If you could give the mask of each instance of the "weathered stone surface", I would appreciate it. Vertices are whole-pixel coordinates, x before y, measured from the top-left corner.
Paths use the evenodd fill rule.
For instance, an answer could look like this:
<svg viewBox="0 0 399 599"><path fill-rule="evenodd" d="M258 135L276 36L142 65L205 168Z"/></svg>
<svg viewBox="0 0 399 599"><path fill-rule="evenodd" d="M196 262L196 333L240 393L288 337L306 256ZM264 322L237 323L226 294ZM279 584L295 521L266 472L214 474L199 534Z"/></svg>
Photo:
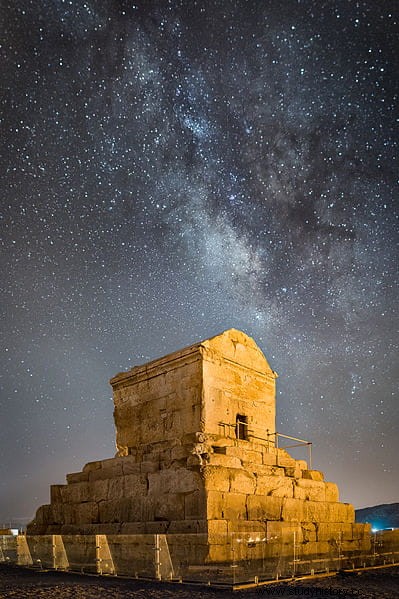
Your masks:
<svg viewBox="0 0 399 599"><path fill-rule="evenodd" d="M240 458L236 457L219 454L213 454L210 458L210 464L214 466L221 466L225 468L239 469L243 467Z"/></svg>
<svg viewBox="0 0 399 599"><path fill-rule="evenodd" d="M303 471L302 475L304 479L307 479L315 481L324 481L324 476L322 472L315 470L303 470Z"/></svg>
<svg viewBox="0 0 399 599"><path fill-rule="evenodd" d="M286 522L299 523L307 520L305 513L305 501L301 499L297 498L284 498L282 506L281 519Z"/></svg>
<svg viewBox="0 0 399 599"><path fill-rule="evenodd" d="M61 497L63 503L77 503L89 501L90 497L89 486L88 482L81 482L63 486L60 489Z"/></svg>
<svg viewBox="0 0 399 599"><path fill-rule="evenodd" d="M241 462L252 464L263 464L262 458L263 459L262 453L253 449L248 449L241 447L235 446L226 447L226 455L239 458Z"/></svg>
<svg viewBox="0 0 399 599"><path fill-rule="evenodd" d="M86 464L83 468L83 472L91 472L93 471L101 468L101 461L93 461L95 462L90 462Z"/></svg>
<svg viewBox="0 0 399 599"><path fill-rule="evenodd" d="M50 488L50 500L52 504L55 503L60 503L62 502L61 489L66 485L51 485Z"/></svg>
<svg viewBox="0 0 399 599"><path fill-rule="evenodd" d="M121 463L122 463L122 472L124 476L125 476L132 474L139 474L140 472L140 463L136 461L136 457L134 455L134 457L129 455L125 457Z"/></svg>
<svg viewBox="0 0 399 599"><path fill-rule="evenodd" d="M369 538L370 536L371 528L371 524L367 523L353 523L351 524L352 528L352 532L353 538L359 539L358 538L362 539ZM397 537L398 535L398 541L399 541L399 531L397 528L396 533ZM398 546L399 546L399 542L398 542Z"/></svg>
<svg viewBox="0 0 399 599"><path fill-rule="evenodd" d="M83 522L89 524L99 522L99 504L96 502L85 502L74 506L74 519L76 524Z"/></svg>
<svg viewBox="0 0 399 599"><path fill-rule="evenodd" d="M112 459L111 460L107 460L107 464L96 469L89 471L89 481L103 480L124 475L123 474L122 469L122 464L120 459L114 457L114 463Z"/></svg>
<svg viewBox="0 0 399 599"><path fill-rule="evenodd" d="M292 481L290 478L283 476L257 476L257 483L255 493L258 495L268 495L280 497L293 497L293 486Z"/></svg>
<svg viewBox="0 0 399 599"><path fill-rule="evenodd" d="M354 537L352 528L352 524L348 523L324 523L326 522L317 524L317 541L331 541L335 543L348 540L352 540Z"/></svg>
<svg viewBox="0 0 399 599"><path fill-rule="evenodd" d="M148 491L149 485L148 478L143 475L133 474L129 474L123 477L124 483L124 490L125 496L138 498L146 496Z"/></svg>
<svg viewBox="0 0 399 599"><path fill-rule="evenodd" d="M354 521L354 512L353 508L350 504L336 503L332 502L328 503L309 501L304 501L304 521L321 522L350 523Z"/></svg>
<svg viewBox="0 0 399 599"><path fill-rule="evenodd" d="M316 481L312 479L296 479L293 489L294 489L294 498L306 500L315 501L326 502L326 492L325 483L320 481Z"/></svg>
<svg viewBox="0 0 399 599"><path fill-rule="evenodd" d="M226 475L226 470L221 466L208 465L203 467L201 471L204 482L204 485L207 490L225 492L229 491L230 487L230 477Z"/></svg>
<svg viewBox="0 0 399 599"><path fill-rule="evenodd" d="M339 492L338 487L335 483L331 482L326 482L325 485L325 500L328 502L338 502L339 500Z"/></svg>
<svg viewBox="0 0 399 599"><path fill-rule="evenodd" d="M175 493L168 493L154 498L154 519L157 520L185 520L185 497L183 494Z"/></svg>
<svg viewBox="0 0 399 599"><path fill-rule="evenodd" d="M74 473L68 474L66 475L66 479L68 484L80 482L88 481L89 477L89 473L87 472L76 472L78 473Z"/></svg>
<svg viewBox="0 0 399 599"><path fill-rule="evenodd" d="M99 521L102 523L120 523L127 522L141 518L137 518L140 514L134 512L135 504L130 498L120 498L116 500L99 502Z"/></svg>
<svg viewBox="0 0 399 599"><path fill-rule="evenodd" d="M101 480L92 481L90 485L88 486L90 499L97 502L109 500L109 488L110 480L104 479L99 479Z"/></svg>
<svg viewBox="0 0 399 599"><path fill-rule="evenodd" d="M230 487L229 491L232 493L242 493L250 495L254 494L257 483L256 477L251 473L245 470L241 469L234 470L232 468L229 472Z"/></svg>
<svg viewBox="0 0 399 599"><path fill-rule="evenodd" d="M184 495L184 516L186 521L193 519L199 520L205 517L206 511L206 492L202 489L200 489Z"/></svg>
<svg viewBox="0 0 399 599"><path fill-rule="evenodd" d="M295 468L295 461L292 457L288 455L286 451L280 450L279 449L279 453L277 455L277 462L278 466L286 468L288 467Z"/></svg>
<svg viewBox="0 0 399 599"><path fill-rule="evenodd" d="M318 527L317 529L317 524L313 523L302 523L301 525L302 531L303 543L308 543L317 541L317 533Z"/></svg>
<svg viewBox="0 0 399 599"><path fill-rule="evenodd" d="M232 520L236 519L241 520L247 519L246 500L247 495L240 493L232 493L230 492L224 495L224 504L221 516L222 519Z"/></svg>
<svg viewBox="0 0 399 599"><path fill-rule="evenodd" d="M252 495L247 496L247 511L249 520L260 520L264 521L269 520L280 520L282 514L283 498L274 496Z"/></svg>

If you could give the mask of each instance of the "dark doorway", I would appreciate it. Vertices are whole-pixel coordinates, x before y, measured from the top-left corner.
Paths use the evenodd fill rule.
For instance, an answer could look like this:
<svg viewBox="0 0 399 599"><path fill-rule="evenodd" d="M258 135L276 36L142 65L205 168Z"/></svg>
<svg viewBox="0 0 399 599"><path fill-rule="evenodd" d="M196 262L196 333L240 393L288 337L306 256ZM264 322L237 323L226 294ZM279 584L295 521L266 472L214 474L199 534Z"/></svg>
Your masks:
<svg viewBox="0 0 399 599"><path fill-rule="evenodd" d="M247 416L241 414L237 414L236 419L236 435L237 439L246 440L248 439L248 421Z"/></svg>

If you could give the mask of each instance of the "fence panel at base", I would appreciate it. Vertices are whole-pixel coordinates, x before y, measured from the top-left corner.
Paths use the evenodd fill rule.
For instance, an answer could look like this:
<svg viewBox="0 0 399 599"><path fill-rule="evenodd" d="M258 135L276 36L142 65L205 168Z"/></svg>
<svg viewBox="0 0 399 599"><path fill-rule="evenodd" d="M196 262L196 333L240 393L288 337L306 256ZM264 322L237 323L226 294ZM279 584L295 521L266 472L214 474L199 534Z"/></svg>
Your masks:
<svg viewBox="0 0 399 599"><path fill-rule="evenodd" d="M62 539L64 547L66 559L68 563L68 569L78 571L89 573L97 573L96 535L62 535Z"/></svg>
<svg viewBox="0 0 399 599"><path fill-rule="evenodd" d="M27 537L23 535L19 535L17 538L17 564L21 566L33 566L33 561L32 556L27 541Z"/></svg>
<svg viewBox="0 0 399 599"><path fill-rule="evenodd" d="M106 535L106 539L108 546L109 558L112 562L112 567L115 573L119 575L134 577L156 578L156 568L155 564L156 560L155 556L156 552L155 535L125 535Z"/></svg>
<svg viewBox="0 0 399 599"><path fill-rule="evenodd" d="M30 536L26 536L26 543L27 547L23 546L26 544L21 543L21 561L27 559L26 551L29 551L32 561L32 565L41 568L54 568L53 535L34 535Z"/></svg>
<svg viewBox="0 0 399 599"><path fill-rule="evenodd" d="M5 562L16 563L17 557L17 537L12 535L0 535L0 562Z"/></svg>
<svg viewBox="0 0 399 599"><path fill-rule="evenodd" d="M390 564L399 562L399 534L379 535L372 538L371 550L363 551L362 547L370 548L370 543L361 545L338 537L320 541L309 535L304 542L304 529L291 525L280 529L276 535L274 527L257 532L239 532L226 535L189 534L95 535L58 535L0 536L0 561L31 567L71 570L80 572L143 578L231 585L250 582L255 583L304 575Z"/></svg>
<svg viewBox="0 0 399 599"><path fill-rule="evenodd" d="M53 535L53 548L54 568L62 570L68 570L70 567L62 535Z"/></svg>

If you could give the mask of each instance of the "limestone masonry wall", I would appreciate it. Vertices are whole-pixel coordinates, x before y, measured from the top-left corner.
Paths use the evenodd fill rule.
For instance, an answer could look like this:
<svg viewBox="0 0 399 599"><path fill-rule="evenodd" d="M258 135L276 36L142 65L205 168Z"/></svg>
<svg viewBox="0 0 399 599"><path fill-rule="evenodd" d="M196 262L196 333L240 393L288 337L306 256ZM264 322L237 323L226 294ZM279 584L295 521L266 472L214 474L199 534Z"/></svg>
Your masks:
<svg viewBox="0 0 399 599"><path fill-rule="evenodd" d="M117 457L86 464L81 472L68 474L66 485L52 485L50 504L40 507L33 522L28 526L28 534L149 534L166 533L186 546L195 563L231 561L234 535L252 533L268 539L279 539L278 552L291 551L293 534L300 555L326 554L339 542L341 550L353 555L369 550L369 525L355 523L353 505L339 502L338 485L324 480L323 472L309 469L306 461L293 459L285 450L275 446L275 374L254 341L239 331L230 330L214 338L116 376L111 381L114 392ZM266 556L272 556L278 545L269 544Z"/></svg>

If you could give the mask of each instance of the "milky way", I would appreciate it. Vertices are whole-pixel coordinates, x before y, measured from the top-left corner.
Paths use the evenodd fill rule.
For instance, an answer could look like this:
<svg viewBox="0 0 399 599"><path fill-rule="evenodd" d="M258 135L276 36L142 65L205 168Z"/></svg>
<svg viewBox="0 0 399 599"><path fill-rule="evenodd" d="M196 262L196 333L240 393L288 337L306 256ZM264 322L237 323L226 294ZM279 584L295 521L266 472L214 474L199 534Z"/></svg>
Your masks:
<svg viewBox="0 0 399 599"><path fill-rule="evenodd" d="M110 379L115 373L233 327L253 336L278 374L277 431L310 439L314 444L314 465L340 485L342 498L360 506L399 500L397 457L399 451L397 383L397 203L398 2L289 0L205 2L101 0L5 0L0 4L2 76L1 114L2 332L0 522L32 517L35 507L48 501L48 484L64 481L64 473L79 470L86 461L115 455Z"/></svg>

